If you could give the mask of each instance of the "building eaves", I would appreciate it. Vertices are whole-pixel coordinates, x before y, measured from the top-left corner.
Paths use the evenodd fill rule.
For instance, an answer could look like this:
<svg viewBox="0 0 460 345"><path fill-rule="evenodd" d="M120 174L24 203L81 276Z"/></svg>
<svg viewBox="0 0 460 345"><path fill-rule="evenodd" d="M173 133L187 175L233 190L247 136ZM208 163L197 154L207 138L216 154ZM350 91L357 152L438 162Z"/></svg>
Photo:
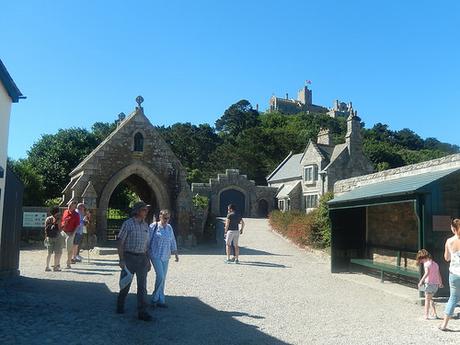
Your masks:
<svg viewBox="0 0 460 345"><path fill-rule="evenodd" d="M5 88L13 103L17 103L20 99L24 99L26 98L21 92L8 72L5 66L1 60L0 58L0 80L3 85Z"/></svg>

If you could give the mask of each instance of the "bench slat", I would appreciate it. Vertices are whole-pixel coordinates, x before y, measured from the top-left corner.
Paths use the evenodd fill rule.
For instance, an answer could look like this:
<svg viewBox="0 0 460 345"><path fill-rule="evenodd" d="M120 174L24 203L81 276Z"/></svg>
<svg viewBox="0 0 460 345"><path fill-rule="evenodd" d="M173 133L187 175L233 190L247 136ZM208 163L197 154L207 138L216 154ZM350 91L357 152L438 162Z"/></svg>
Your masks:
<svg viewBox="0 0 460 345"><path fill-rule="evenodd" d="M419 278L420 275L418 271L411 269L380 263L376 263L370 259L353 259L349 259L351 263L371 268L386 272L393 273L410 277Z"/></svg>

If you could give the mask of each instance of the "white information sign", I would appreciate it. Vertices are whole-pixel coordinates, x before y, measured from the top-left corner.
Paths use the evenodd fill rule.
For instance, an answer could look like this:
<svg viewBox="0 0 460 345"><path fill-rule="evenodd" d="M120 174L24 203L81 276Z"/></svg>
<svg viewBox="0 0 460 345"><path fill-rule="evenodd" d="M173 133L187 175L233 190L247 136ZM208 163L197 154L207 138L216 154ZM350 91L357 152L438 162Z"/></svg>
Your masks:
<svg viewBox="0 0 460 345"><path fill-rule="evenodd" d="M44 227L45 219L46 221L47 213L45 212L23 212L23 227L32 227L36 228L39 227Z"/></svg>

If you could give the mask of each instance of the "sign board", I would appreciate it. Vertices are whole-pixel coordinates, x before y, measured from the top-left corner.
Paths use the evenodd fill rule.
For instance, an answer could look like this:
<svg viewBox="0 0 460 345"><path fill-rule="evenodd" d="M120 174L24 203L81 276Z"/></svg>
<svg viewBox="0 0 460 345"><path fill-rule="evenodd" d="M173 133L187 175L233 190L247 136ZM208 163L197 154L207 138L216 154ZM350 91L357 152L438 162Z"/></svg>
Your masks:
<svg viewBox="0 0 460 345"><path fill-rule="evenodd" d="M31 227L36 228L40 227L40 228L44 227L45 219L46 221L47 213L45 212L23 212L23 227Z"/></svg>
<svg viewBox="0 0 460 345"><path fill-rule="evenodd" d="M433 231L440 231L442 232L447 231L451 231L451 216L435 215L433 215Z"/></svg>

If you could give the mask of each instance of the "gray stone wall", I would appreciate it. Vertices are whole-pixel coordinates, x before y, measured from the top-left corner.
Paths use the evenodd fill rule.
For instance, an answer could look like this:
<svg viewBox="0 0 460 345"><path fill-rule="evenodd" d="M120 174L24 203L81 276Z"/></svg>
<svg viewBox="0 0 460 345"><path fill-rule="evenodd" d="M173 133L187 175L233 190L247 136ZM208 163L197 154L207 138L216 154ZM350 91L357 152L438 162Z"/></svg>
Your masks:
<svg viewBox="0 0 460 345"><path fill-rule="evenodd" d="M392 247L416 250L418 246L418 223L413 201L400 203L371 206L367 207L367 242L371 243L375 246L388 246Z"/></svg>
<svg viewBox="0 0 460 345"><path fill-rule="evenodd" d="M218 174L217 178L211 178L208 183L193 183L191 188L192 194L199 194L208 197L210 200L211 214L218 215L220 211L220 194L224 191L230 189L234 189L243 193L245 197L245 208L247 211L249 217L258 217L259 202L263 200L267 201L269 212L275 208L275 196L278 188L263 186L257 186L253 180L249 180L246 175L240 174L238 169L226 169L225 174Z"/></svg>

